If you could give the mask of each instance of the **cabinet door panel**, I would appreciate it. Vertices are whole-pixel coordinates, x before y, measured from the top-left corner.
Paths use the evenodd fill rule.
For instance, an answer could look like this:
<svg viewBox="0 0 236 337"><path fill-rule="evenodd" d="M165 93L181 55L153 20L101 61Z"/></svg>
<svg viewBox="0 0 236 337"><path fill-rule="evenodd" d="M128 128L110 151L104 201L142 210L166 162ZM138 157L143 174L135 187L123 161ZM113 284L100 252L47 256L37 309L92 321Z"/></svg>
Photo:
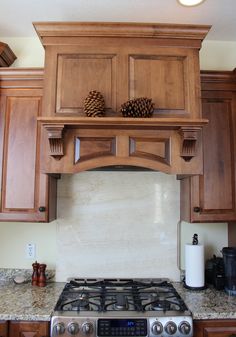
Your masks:
<svg viewBox="0 0 236 337"><path fill-rule="evenodd" d="M204 320L194 321L194 337L235 337L236 335L236 324L235 320L227 319L221 320L218 319L214 320Z"/></svg>
<svg viewBox="0 0 236 337"><path fill-rule="evenodd" d="M24 221L33 222L38 221L42 222L54 219L56 214L56 202L55 204L56 186L55 179L44 174L40 173L40 146L41 136L40 129L37 124L37 118L42 114L42 97L43 73L41 69L16 69L8 70L0 70L0 185L1 189L0 204L0 221ZM49 208L49 199L53 206Z"/></svg>
<svg viewBox="0 0 236 337"><path fill-rule="evenodd" d="M233 132L232 128L233 122L230 102L226 101L218 102L204 101L203 102L203 117L209 119L209 124L203 129L204 159L204 176L200 177L200 186L201 190L200 201L200 206L203 213L219 211L223 210L226 212L234 211L234 206L233 193L228 193L232 188L234 192L235 181L234 183L234 171L233 152L231 151L233 143Z"/></svg>
<svg viewBox="0 0 236 337"><path fill-rule="evenodd" d="M159 56L157 55L138 55L130 57L130 97L151 97L157 109L184 110L185 108L185 103L188 97L185 98L185 94L186 90L184 80L184 57Z"/></svg>
<svg viewBox="0 0 236 337"><path fill-rule="evenodd" d="M49 336L49 323L47 322L37 322L27 321L23 322L23 321L18 322L11 321L10 324L9 333L9 337L45 337Z"/></svg>
<svg viewBox="0 0 236 337"><path fill-rule="evenodd" d="M190 222L227 222L236 220L236 202L235 198L236 184L236 172L235 168L236 146L236 95L235 76L234 72L205 72L204 75L202 85L202 115L209 120L209 124L203 128L202 136L203 140L203 175L184 178L181 182L181 219Z"/></svg>
<svg viewBox="0 0 236 337"><path fill-rule="evenodd" d="M12 209L18 210L29 209L34 209L36 201L34 197L35 188L36 168L36 158L37 146L36 142L37 136L37 116L39 115L41 98L37 97L28 98L24 97L10 97L7 101L5 144L4 150L5 156L4 167L4 171L6 178L3 184L3 189L6 193L3 193L3 210ZM22 190L24 193L22 196Z"/></svg>
<svg viewBox="0 0 236 337"><path fill-rule="evenodd" d="M6 321L0 321L0 337L8 337L8 322Z"/></svg>
<svg viewBox="0 0 236 337"><path fill-rule="evenodd" d="M204 337L235 337L236 335L236 327L211 327L207 328L208 327L204 328Z"/></svg>

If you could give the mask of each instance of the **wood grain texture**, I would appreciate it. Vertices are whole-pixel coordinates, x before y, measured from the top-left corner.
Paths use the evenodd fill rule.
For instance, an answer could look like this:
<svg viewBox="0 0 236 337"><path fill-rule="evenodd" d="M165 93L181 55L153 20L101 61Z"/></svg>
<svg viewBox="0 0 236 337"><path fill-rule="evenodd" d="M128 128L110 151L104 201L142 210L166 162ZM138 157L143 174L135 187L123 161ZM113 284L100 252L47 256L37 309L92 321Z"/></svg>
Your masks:
<svg viewBox="0 0 236 337"><path fill-rule="evenodd" d="M236 320L231 320L227 319L223 320L217 320L204 320L194 321L194 327L193 325L194 333L194 337L232 337L236 335Z"/></svg>
<svg viewBox="0 0 236 337"><path fill-rule="evenodd" d="M170 38L177 39L187 39L200 40L204 39L211 26L207 25L189 25L157 23L128 23L122 22L119 23L105 22L35 22L33 24L39 37L40 37L43 43L46 37L50 37L52 42L54 37L83 36L94 36L98 37L102 36L121 37L119 36L132 37L138 37L140 36L145 38L149 37L154 38L161 38L166 39Z"/></svg>
<svg viewBox="0 0 236 337"><path fill-rule="evenodd" d="M75 125L68 125L63 133L64 155L59 161L48 155L49 153L49 142L43 143L42 158L42 168L43 172L52 173L74 173L86 170L105 166L120 165L125 165L138 166L160 171L167 173L179 173L192 174L193 172L202 173L201 141L199 139L196 155L190 162L186 162L180 157L182 143L178 128L175 124L172 129L166 130L161 127L160 128L151 126L146 127L134 126L128 124L124 124L116 125L100 125L96 127L84 124L80 127L75 127ZM83 158L88 160L78 160L78 151L75 146L75 139L79 139L80 151L84 154ZM169 140L165 142L165 150L160 143L160 141ZM111 139L115 138L115 144L113 147ZM88 149L89 156L84 155ZM130 145L135 143L135 147Z"/></svg>
<svg viewBox="0 0 236 337"><path fill-rule="evenodd" d="M0 336L3 337L8 337L8 321L0 321Z"/></svg>
<svg viewBox="0 0 236 337"><path fill-rule="evenodd" d="M195 222L212 222L223 221L221 222L234 221L236 218L236 192L235 149L236 131L235 127L236 123L236 89L235 72L204 72L202 78L202 109L203 117L209 119L209 123L203 130L203 149L204 171L204 175L183 179L181 182L181 219L186 221Z"/></svg>
<svg viewBox="0 0 236 337"><path fill-rule="evenodd" d="M206 35L210 27L206 26L133 23L85 23L74 22L68 23L64 22L58 23L39 22L34 24L36 30L45 48L45 79L43 111L43 116L55 116L59 115L70 116L83 116L83 103L90 90L96 90L101 92L105 99L107 116L120 116L120 106L129 99L146 96L152 98L155 104L154 115L164 117L174 117L201 118L199 62L199 50L203 39Z"/></svg>
<svg viewBox="0 0 236 337"><path fill-rule="evenodd" d="M26 321L25 321L12 321L10 322L9 331L9 337L49 337L49 322Z"/></svg>
<svg viewBox="0 0 236 337"><path fill-rule="evenodd" d="M43 69L29 69L29 73L26 69L17 70L12 69L10 70L5 68L0 70L0 113L1 127L0 140L1 202L0 221L47 221L52 218L50 214L55 214L55 210L51 210L49 203L50 195L50 180L55 179L41 174L39 161L40 155L40 145L41 131L37 123L37 117L41 115L42 99ZM45 208L44 212L39 211L40 206ZM30 86L32 78L32 87ZM39 84L35 87L36 82ZM9 86L5 87L8 82ZM55 207L55 203L51 204Z"/></svg>

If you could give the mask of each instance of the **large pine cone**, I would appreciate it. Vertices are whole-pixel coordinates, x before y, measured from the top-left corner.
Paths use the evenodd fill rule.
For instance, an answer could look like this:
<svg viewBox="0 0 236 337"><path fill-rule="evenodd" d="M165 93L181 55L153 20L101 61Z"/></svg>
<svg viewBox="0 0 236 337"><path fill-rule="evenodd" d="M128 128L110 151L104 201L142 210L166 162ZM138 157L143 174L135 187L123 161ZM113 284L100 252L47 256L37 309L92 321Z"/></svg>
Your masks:
<svg viewBox="0 0 236 337"><path fill-rule="evenodd" d="M104 116L105 112L105 102L104 98L101 93L95 90L91 91L90 91L84 102L84 112L87 116L92 117L100 117Z"/></svg>
<svg viewBox="0 0 236 337"><path fill-rule="evenodd" d="M153 113L154 109L154 104L151 99L145 97L142 97L131 100L128 100L128 101L121 105L121 112L124 117L137 117L135 118L151 117Z"/></svg>

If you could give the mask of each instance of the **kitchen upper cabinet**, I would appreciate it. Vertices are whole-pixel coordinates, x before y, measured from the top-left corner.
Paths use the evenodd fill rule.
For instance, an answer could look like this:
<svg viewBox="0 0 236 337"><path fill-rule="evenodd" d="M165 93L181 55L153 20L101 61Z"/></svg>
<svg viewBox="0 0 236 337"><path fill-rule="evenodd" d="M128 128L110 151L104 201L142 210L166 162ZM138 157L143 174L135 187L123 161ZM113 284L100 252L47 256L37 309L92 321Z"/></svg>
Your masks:
<svg viewBox="0 0 236 337"><path fill-rule="evenodd" d="M11 321L9 327L9 337L49 337L49 330L50 330L49 326L49 322L29 321Z"/></svg>
<svg viewBox="0 0 236 337"><path fill-rule="evenodd" d="M56 198L53 198L56 192L56 184L55 179L44 174L40 173L40 130L37 124L37 118L41 115L42 99L43 71L40 69L0 69L0 177L1 194L0 207L0 221L25 221L38 222L52 220L55 216L55 208ZM49 207L49 199L50 201L50 210Z"/></svg>
<svg viewBox="0 0 236 337"><path fill-rule="evenodd" d="M96 90L101 92L105 99L107 116L119 116L121 104L129 99L146 96L152 99L155 104L154 116L190 118L196 119L200 117L200 101L199 50L202 42L211 26L177 25L171 24L119 23L58 22L60 23L38 22L33 24L45 49L45 81L43 111L43 116L84 116L83 108L84 101L90 90Z"/></svg>
<svg viewBox="0 0 236 337"><path fill-rule="evenodd" d="M8 337L8 322L6 321L0 321L0 337Z"/></svg>
<svg viewBox="0 0 236 337"><path fill-rule="evenodd" d="M230 320L227 319L223 320L204 320L194 321L194 337L235 337L236 335L236 320Z"/></svg>
<svg viewBox="0 0 236 337"><path fill-rule="evenodd" d="M209 124L203 128L203 160L204 170L203 175L185 178L181 180L181 219L190 222L215 222L220 221L224 222L236 220L236 170L235 172L236 148L236 72L216 72L201 72L202 96L202 110L203 118L209 119Z"/></svg>

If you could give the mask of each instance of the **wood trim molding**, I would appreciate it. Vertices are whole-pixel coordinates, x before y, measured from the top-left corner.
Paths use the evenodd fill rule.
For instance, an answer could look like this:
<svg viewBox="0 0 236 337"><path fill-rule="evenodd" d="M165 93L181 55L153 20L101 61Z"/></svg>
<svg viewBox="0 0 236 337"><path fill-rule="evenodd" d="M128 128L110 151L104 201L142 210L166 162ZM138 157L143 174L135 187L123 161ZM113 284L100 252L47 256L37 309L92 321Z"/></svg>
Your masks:
<svg viewBox="0 0 236 337"><path fill-rule="evenodd" d="M206 25L173 24L157 23L141 23L97 22L34 22L33 24L36 31L44 46L48 44L57 44L58 41L62 42L61 38L80 37L86 36L95 37L109 37L116 38L114 37L134 38L132 37L141 38L147 38L185 40L192 40L195 47L196 40L202 41L212 26ZM58 38L56 41L54 37Z"/></svg>
<svg viewBox="0 0 236 337"><path fill-rule="evenodd" d="M198 127L200 128L208 124L208 119L200 119L178 118L137 118L115 117L98 117L100 118L92 117L57 117L45 116L43 117L38 117L38 121L43 125L54 125L52 124L59 125L63 124L69 126L118 126L127 127L134 126L146 128L151 127L156 127L174 129L178 130L181 127Z"/></svg>
<svg viewBox="0 0 236 337"><path fill-rule="evenodd" d="M64 154L63 147L64 138L63 140L63 135L64 125L62 124L47 124L43 126L46 129L49 142L50 153L48 154L51 156L55 159L59 161Z"/></svg>
<svg viewBox="0 0 236 337"><path fill-rule="evenodd" d="M5 89L12 88L10 89L23 88L37 88L43 89L44 68L0 68L0 89Z"/></svg>
<svg viewBox="0 0 236 337"><path fill-rule="evenodd" d="M236 75L235 70L233 71L213 71L207 70L209 71L203 71L203 69L200 73L201 78L201 82L203 83L207 82L206 83L210 82L211 83L234 83L236 84Z"/></svg>
<svg viewBox="0 0 236 337"><path fill-rule="evenodd" d="M208 120L203 119L195 120L171 118L152 118L148 119L136 118L120 118L108 117L94 118L84 117L80 118L66 117L67 118L59 117L39 117L38 121L46 130L50 148L50 155L57 160L60 160L64 155L63 147L64 141L63 132L65 128L70 127L76 128L77 127L87 127L102 126L106 127L111 126L119 128L140 129L146 130L155 128L157 131L166 128L170 130L175 130L182 136L182 148L180 156L186 161L189 161L196 156L196 144L202 127L208 123Z"/></svg>
<svg viewBox="0 0 236 337"><path fill-rule="evenodd" d="M185 161L189 161L194 157L196 156L196 145L199 135L201 128L197 127L180 127L180 131L179 131L182 138L182 149L181 156Z"/></svg>

